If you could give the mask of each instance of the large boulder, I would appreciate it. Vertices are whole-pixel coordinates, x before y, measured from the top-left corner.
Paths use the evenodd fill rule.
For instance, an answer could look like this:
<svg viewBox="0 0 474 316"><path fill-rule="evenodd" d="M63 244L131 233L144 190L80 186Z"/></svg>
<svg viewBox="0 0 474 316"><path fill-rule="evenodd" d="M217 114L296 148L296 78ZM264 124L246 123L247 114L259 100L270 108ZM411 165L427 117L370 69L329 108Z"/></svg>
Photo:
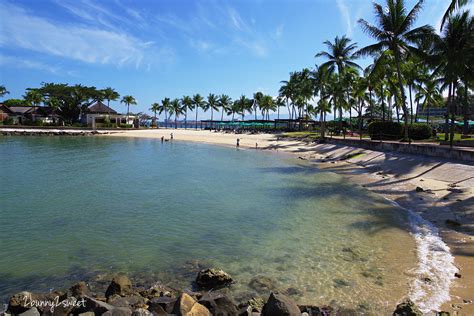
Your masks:
<svg viewBox="0 0 474 316"><path fill-rule="evenodd" d="M139 295L133 295L125 296L125 297L115 294L110 296L107 299L107 303L116 307L132 307L133 309L142 308L146 307L146 299Z"/></svg>
<svg viewBox="0 0 474 316"><path fill-rule="evenodd" d="M229 316L238 315L238 311L239 312L235 303L231 298L223 294L210 292L205 294L199 299L199 303L206 307L213 315L225 315Z"/></svg>
<svg viewBox="0 0 474 316"><path fill-rule="evenodd" d="M178 298L174 306L173 313L179 316L211 316L211 314L207 308L199 303L192 297L186 293L182 293Z"/></svg>
<svg viewBox="0 0 474 316"><path fill-rule="evenodd" d="M196 280L196 284L200 287L206 289L212 289L221 288L230 285L233 281L232 277L227 273L220 269L209 268L200 271L197 276Z"/></svg>
<svg viewBox="0 0 474 316"><path fill-rule="evenodd" d="M172 313L175 305L176 299L171 298L171 297L164 296L162 297L158 297L154 298L147 302L147 303L149 307L148 309L156 314L161 315Z"/></svg>
<svg viewBox="0 0 474 316"><path fill-rule="evenodd" d="M295 302L290 298L284 295L275 293L272 292L267 302L263 307L261 315L264 316L300 316L301 312L299 308Z"/></svg>
<svg viewBox="0 0 474 316"><path fill-rule="evenodd" d="M418 308L411 300L407 298L402 303L398 304L394 312L393 311L393 316L422 316L423 314Z"/></svg>
<svg viewBox="0 0 474 316"><path fill-rule="evenodd" d="M75 284L69 289L71 296L78 298L84 297L85 296L90 295L90 291L87 285L84 281L82 281Z"/></svg>
<svg viewBox="0 0 474 316"><path fill-rule="evenodd" d="M111 282L106 291L105 296L108 297L115 294L122 296L124 296L128 295L132 293L132 284L129 278L124 274L119 274L115 276L114 277Z"/></svg>

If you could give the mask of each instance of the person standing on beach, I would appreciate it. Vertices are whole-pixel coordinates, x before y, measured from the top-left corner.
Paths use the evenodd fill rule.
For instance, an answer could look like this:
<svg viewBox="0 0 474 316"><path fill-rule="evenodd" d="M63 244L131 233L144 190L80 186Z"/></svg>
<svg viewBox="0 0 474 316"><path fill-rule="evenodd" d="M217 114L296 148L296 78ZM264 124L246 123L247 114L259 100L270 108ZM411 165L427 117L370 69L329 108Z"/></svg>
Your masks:
<svg viewBox="0 0 474 316"><path fill-rule="evenodd" d="M162 136L161 139L161 143L165 142L164 141L164 136Z"/></svg>
<svg viewBox="0 0 474 316"><path fill-rule="evenodd" d="M173 140L173 133L170 134L170 139Z"/></svg>
<svg viewBox="0 0 474 316"><path fill-rule="evenodd" d="M240 145L240 140L241 139L237 138L236 147L238 148Z"/></svg>

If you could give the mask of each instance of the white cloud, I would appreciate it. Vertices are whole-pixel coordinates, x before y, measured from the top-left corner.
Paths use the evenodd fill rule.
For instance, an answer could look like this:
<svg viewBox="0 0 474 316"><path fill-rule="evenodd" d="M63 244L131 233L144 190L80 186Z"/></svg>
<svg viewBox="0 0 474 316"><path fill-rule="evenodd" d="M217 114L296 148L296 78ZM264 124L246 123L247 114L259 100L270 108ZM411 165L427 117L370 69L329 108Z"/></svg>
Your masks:
<svg viewBox="0 0 474 316"><path fill-rule="evenodd" d="M353 31L353 23L350 16L349 9L344 0L336 0L337 6L339 10L344 23L346 26L346 32L348 37L352 37Z"/></svg>
<svg viewBox="0 0 474 316"><path fill-rule="evenodd" d="M0 55L0 66L17 68L24 69L33 69L42 71L57 75L62 73L65 71L60 67L51 65L37 61L25 59L26 58L20 58L12 56Z"/></svg>
<svg viewBox="0 0 474 316"><path fill-rule="evenodd" d="M39 17L31 15L23 9L14 5L4 3L0 5L0 11L9 13L2 16L0 38L0 47L15 47L50 55L56 56L93 64L110 64L118 66L132 65L138 68L151 62L156 58L162 57L163 59L170 58L170 50L155 49L154 43L144 41L123 32L102 29L80 25L61 24ZM77 10L77 14L87 18L87 14Z"/></svg>

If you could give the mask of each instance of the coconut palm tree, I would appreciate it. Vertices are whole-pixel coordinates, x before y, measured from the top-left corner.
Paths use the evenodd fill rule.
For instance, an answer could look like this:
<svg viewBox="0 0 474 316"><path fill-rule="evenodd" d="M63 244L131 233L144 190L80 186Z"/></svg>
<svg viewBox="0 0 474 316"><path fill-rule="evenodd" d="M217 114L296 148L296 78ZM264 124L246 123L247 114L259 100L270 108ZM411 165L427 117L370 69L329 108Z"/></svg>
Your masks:
<svg viewBox="0 0 474 316"><path fill-rule="evenodd" d="M157 113L160 109L160 104L158 103L153 103L150 108L149 111L150 109L153 113L154 111L154 125L157 126L158 126L157 121Z"/></svg>
<svg viewBox="0 0 474 316"><path fill-rule="evenodd" d="M165 124L165 128L167 127L169 118L171 115L171 113L168 117L168 112L170 111L171 107L171 102L170 98L166 98L161 101L161 104L158 111L159 111L160 116L163 111L165 114L165 118L164 122Z"/></svg>
<svg viewBox="0 0 474 316"><path fill-rule="evenodd" d="M210 93L207 98L207 103L209 107L211 110L211 121L213 121L213 111L218 111L219 107L218 97L214 94Z"/></svg>
<svg viewBox="0 0 474 316"><path fill-rule="evenodd" d="M176 98L172 100L170 104L170 116L174 114L175 118L175 129L177 129L177 119L180 115L184 114L185 110L181 103L179 99Z"/></svg>
<svg viewBox="0 0 474 316"><path fill-rule="evenodd" d="M107 99L107 106L110 107L110 101L113 101L118 100L119 96L120 98L120 94L110 87L108 87L102 90L101 89L102 95L102 96L106 101ZM110 112L109 113L110 115Z"/></svg>
<svg viewBox="0 0 474 316"><path fill-rule="evenodd" d="M243 122L245 116L245 112L248 111L249 107L248 105L250 104L250 111L251 109L251 103L249 99L247 99L245 95L241 95L240 98L234 101L234 105L236 106L235 110L237 110L235 112L240 114Z"/></svg>
<svg viewBox="0 0 474 316"><path fill-rule="evenodd" d="M181 102L182 108L184 112L185 118L185 129L187 129L187 115L188 109L193 109L193 100L188 96L183 96L183 97L180 102Z"/></svg>
<svg viewBox="0 0 474 316"><path fill-rule="evenodd" d="M443 16L440 27L440 30L443 30L445 24L450 15L451 15L457 10L461 7L469 3L471 1L469 0L451 0L451 2Z"/></svg>
<svg viewBox="0 0 474 316"><path fill-rule="evenodd" d="M120 102L123 103L125 103L127 106L127 122L128 124L129 114L129 109L130 105L136 105L137 103L137 102L133 96L127 95L125 96L124 96Z"/></svg>
<svg viewBox="0 0 474 316"><path fill-rule="evenodd" d="M436 80L432 79L427 79L429 80L424 81L424 86L421 86L415 98L419 100L423 99L422 108L424 110L427 112L427 118L426 118L428 125L429 123L430 109L433 107L437 107L442 106L443 102L443 98L441 92L439 88Z"/></svg>
<svg viewBox="0 0 474 316"><path fill-rule="evenodd" d="M205 109L206 103L202 96L199 94L195 94L193 97L192 102L193 100L193 106L196 112L195 115L195 127L197 130L198 112L199 108Z"/></svg>
<svg viewBox="0 0 474 316"><path fill-rule="evenodd" d="M6 88L5 86L1 85L0 86L0 97L4 97L5 95L10 93Z"/></svg>
<svg viewBox="0 0 474 316"><path fill-rule="evenodd" d="M255 92L253 96L253 109L255 117L255 120L257 120L257 109L259 106L259 104L263 96L263 93L261 92Z"/></svg>
<svg viewBox="0 0 474 316"><path fill-rule="evenodd" d="M223 120L223 116L225 111L226 112L230 110L232 99L227 95L224 94L220 96L218 100L218 104L221 109L221 123Z"/></svg>
<svg viewBox="0 0 474 316"><path fill-rule="evenodd" d="M39 106L43 101L43 95L37 91L35 90L29 90L24 96L25 101L34 106Z"/></svg>
<svg viewBox="0 0 474 316"><path fill-rule="evenodd" d="M432 37L434 33L432 26L426 25L416 28L412 28L422 7L423 0L418 1L412 9L408 11L403 0L387 0L387 4L385 8L381 5L377 3L373 4L375 12L376 26L362 19L358 21L364 32L375 39L376 43L365 47L359 50L358 54L362 56L372 55L373 56L383 56L384 52L390 50L394 55L399 88L401 95L401 106L404 113L405 129L405 139L409 141L408 126L408 112L401 69L402 55L409 51L414 52L419 52L413 44L420 41L424 37Z"/></svg>
<svg viewBox="0 0 474 316"><path fill-rule="evenodd" d="M447 108L445 138L447 140L449 135L450 145L453 146L455 115L453 105L458 85L464 74L468 74L472 78L473 47L472 43L474 34L474 24L473 19L467 11L449 17L443 29L442 35L435 37L432 54L433 61L436 66L433 73L441 78L443 84L442 88L448 90ZM451 125L449 129L447 128L450 114L451 116Z"/></svg>

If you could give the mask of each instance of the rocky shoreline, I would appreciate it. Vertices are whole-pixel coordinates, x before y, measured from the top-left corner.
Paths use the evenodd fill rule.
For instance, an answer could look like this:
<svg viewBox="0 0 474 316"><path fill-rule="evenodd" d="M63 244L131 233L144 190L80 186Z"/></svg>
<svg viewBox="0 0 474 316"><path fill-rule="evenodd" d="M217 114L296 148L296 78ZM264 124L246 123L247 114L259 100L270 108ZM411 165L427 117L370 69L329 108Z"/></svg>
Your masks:
<svg viewBox="0 0 474 316"><path fill-rule="evenodd" d="M5 136L91 136L109 134L109 132L100 132L96 130L39 130L0 130L0 135Z"/></svg>
<svg viewBox="0 0 474 316"><path fill-rule="evenodd" d="M341 307L329 306L321 306L299 305L288 295L268 290L266 299L259 297L253 297L237 304L229 294L229 289L235 281L229 274L220 269L212 268L207 268L199 271L193 284L193 290L177 290L158 282L147 287L141 286L134 286L128 276L124 274L118 274L113 277L105 292L100 293L95 290L94 286L83 281L77 283L65 291L55 291L48 293L33 293L24 291L11 296L3 316L17 315L28 316L53 315L74 315L87 316L102 315L131 316L172 315L205 316L211 315L268 316L301 316L360 315L358 311ZM423 315L413 302L407 299L394 307L393 315ZM435 315L450 315L446 311Z"/></svg>

